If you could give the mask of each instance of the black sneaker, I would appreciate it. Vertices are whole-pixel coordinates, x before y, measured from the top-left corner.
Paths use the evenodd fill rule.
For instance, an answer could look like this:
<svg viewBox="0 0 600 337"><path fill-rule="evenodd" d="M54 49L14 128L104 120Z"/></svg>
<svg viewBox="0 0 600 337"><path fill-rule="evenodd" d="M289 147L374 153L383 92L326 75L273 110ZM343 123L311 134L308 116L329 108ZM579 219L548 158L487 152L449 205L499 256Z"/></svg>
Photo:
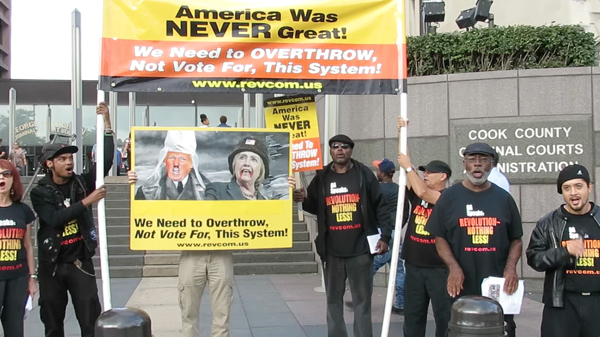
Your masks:
<svg viewBox="0 0 600 337"><path fill-rule="evenodd" d="M404 312L403 308L398 308L394 306L393 305L392 312L393 314L402 315L404 314Z"/></svg>
<svg viewBox="0 0 600 337"><path fill-rule="evenodd" d="M345 301L344 304L347 309L351 310L355 309L353 307L353 303L350 299L349 301Z"/></svg>

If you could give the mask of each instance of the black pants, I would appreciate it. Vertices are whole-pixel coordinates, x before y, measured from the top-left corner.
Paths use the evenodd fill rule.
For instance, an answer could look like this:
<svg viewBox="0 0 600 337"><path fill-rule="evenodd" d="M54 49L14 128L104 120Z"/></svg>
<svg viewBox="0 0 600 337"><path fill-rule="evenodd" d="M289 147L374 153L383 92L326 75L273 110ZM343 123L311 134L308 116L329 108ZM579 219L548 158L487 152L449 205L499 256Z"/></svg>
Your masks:
<svg viewBox="0 0 600 337"><path fill-rule="evenodd" d="M404 336L411 337L425 337L429 302L431 301L436 325L435 337L444 337L448 335L448 325L450 318L450 310L452 301L447 292L447 284L448 270L445 268L424 268L413 265L409 263L405 263L406 275L405 287L404 328Z"/></svg>
<svg viewBox="0 0 600 337"><path fill-rule="evenodd" d="M64 337L64 321L66 308L68 300L67 290L71 296L76 317L79 323L82 337L93 337L95 321L99 317L101 310L95 276L93 263L91 259L83 260L82 271L72 263L60 263L56 264L40 262L38 273L40 290L40 297L39 301L41 321L45 324L45 337Z"/></svg>
<svg viewBox="0 0 600 337"><path fill-rule="evenodd" d="M373 256L367 253L354 257L344 258L331 256L327 256L324 268L327 305L327 313L328 337L347 337L347 332L343 314L343 298L345 291L345 282L347 277L349 282L354 309L354 320L353 331L355 337L372 337L371 300L373 284L372 270L373 268Z"/></svg>
<svg viewBox="0 0 600 337"><path fill-rule="evenodd" d="M24 321L25 307L28 296L28 289L29 275L21 277L5 280L0 280L0 303L1 313L0 318L5 336L24 337L24 329L23 325Z"/></svg>
<svg viewBox="0 0 600 337"><path fill-rule="evenodd" d="M544 306L542 319L541 334L542 337L566 336L573 337L596 337L600 336L600 296L596 294L587 296L564 292L563 308L552 307L548 305Z"/></svg>

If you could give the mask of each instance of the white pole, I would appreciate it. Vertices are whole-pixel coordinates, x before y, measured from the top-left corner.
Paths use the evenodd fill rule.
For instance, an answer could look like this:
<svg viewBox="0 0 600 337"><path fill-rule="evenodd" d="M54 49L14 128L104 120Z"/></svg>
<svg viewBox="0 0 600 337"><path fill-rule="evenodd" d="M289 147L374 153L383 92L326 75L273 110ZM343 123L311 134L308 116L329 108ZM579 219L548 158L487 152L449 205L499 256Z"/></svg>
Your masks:
<svg viewBox="0 0 600 337"><path fill-rule="evenodd" d="M84 154L82 140L82 87L81 64L81 14L76 8L72 13L72 70L71 93L71 98L73 113L73 118L71 132L72 134L76 135L75 145L80 149L75 155L75 164L74 171L80 174L83 173L83 164Z"/></svg>
<svg viewBox="0 0 600 337"><path fill-rule="evenodd" d="M100 262L103 298L103 307L104 311L112 310L111 298L110 277L108 256L105 205L105 199L101 199L98 203L97 209L99 246L100 250ZM97 150L96 154L97 158L96 165L96 187L104 186L104 136L105 132L104 125L104 119L102 115L97 115L96 126L96 142ZM97 103L104 102L105 98L104 91L98 90Z"/></svg>
<svg viewBox="0 0 600 337"><path fill-rule="evenodd" d="M255 128L263 128L265 127L264 120L264 107L263 103L264 97L262 93L258 93L260 94L255 94Z"/></svg>
<svg viewBox="0 0 600 337"><path fill-rule="evenodd" d="M399 187L397 203L397 208L395 223L395 231L393 239L392 256L384 313L381 337L388 337L391 315L391 311L394 301L394 294L400 249L400 245L402 238L402 222L403 218L406 181L407 178L405 170L401 169L398 183ZM407 120L407 84L405 74L407 65L404 57L405 29L405 22L404 18L405 8L405 0L397 0L397 10L400 14L397 23L398 70L398 83L400 87L400 114L403 119ZM407 154L407 136L406 127L402 127L399 131L399 152Z"/></svg>
<svg viewBox="0 0 600 337"><path fill-rule="evenodd" d="M242 127L246 128L250 127L250 115L251 99L250 94L244 94L243 98L243 115L242 120L243 118L242 124L243 122Z"/></svg>
<svg viewBox="0 0 600 337"><path fill-rule="evenodd" d="M9 152L12 151L12 147L15 140L16 115L17 92L15 88L11 88L9 91L9 109L10 113L9 118L9 133L8 146Z"/></svg>

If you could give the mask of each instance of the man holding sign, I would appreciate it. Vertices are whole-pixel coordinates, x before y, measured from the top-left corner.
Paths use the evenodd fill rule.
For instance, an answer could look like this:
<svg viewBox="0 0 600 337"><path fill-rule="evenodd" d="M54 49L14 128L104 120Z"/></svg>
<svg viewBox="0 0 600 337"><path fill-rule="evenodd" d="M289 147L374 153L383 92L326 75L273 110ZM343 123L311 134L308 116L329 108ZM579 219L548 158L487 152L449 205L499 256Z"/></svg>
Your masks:
<svg viewBox="0 0 600 337"><path fill-rule="evenodd" d="M354 143L347 135L336 135L329 140L330 152L333 161L317 174L306 190L300 189L294 190L294 201L303 202L303 209L308 212L317 215L318 235L315 242L317 251L323 263L327 302L328 336L347 336L343 313L343 300L346 278L349 282L354 306L354 337L369 337L373 335L372 329L371 308L373 256L367 240L367 236L378 235L377 224L381 226L381 236L374 249L379 255L387 252L392 230L392 222L389 209L381 192L378 181L369 168L357 161L351 159Z"/></svg>

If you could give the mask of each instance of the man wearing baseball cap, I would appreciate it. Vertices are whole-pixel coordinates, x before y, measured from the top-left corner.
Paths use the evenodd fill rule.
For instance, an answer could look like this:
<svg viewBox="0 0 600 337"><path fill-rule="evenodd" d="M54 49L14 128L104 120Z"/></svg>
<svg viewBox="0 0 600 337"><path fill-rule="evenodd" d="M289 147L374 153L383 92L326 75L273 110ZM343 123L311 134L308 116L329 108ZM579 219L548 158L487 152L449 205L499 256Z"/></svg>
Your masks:
<svg viewBox="0 0 600 337"><path fill-rule="evenodd" d="M409 156L400 153L398 157L399 164L407 171L407 182L406 203L410 205L409 218L401 256L405 261L406 274L405 291L405 299L406 303L404 314L405 318L404 331L405 336L425 337L429 304L431 300L436 327L436 337L442 337L447 335L451 301L446 291L446 281L448 274L448 269L438 254L435 247L435 238L429 231L428 221L434 207L447 185L452 172L450 168L444 161L434 160L423 166L419 166L418 170L423 172L423 180L417 173L411 161Z"/></svg>
<svg viewBox="0 0 600 337"><path fill-rule="evenodd" d="M466 179L446 189L437 202L429 220L428 231L435 236L435 243L438 254L448 267L447 291L450 297L455 298L467 295L481 295L481 284L483 279L492 276L505 278L504 293L513 294L518 287L518 277L516 267L522 251L522 243L521 239L523 232L520 214L514 200L510 194L487 179L492 167L492 161L496 151L486 143L472 143L465 148L463 161ZM505 315L509 337L516 336L516 327L513 315Z"/></svg>
<svg viewBox="0 0 600 337"><path fill-rule="evenodd" d="M380 187L371 170L363 164L351 158L355 144L347 135L336 135L329 140L330 152L333 161L322 170L318 171L306 190L300 189L294 190L294 201L298 202L302 201L304 210L317 216L318 232L315 245L323 265L326 288L328 336L348 336L344 319L343 302L347 278L349 282L354 308L354 337L369 337L373 335L371 310L373 257L366 236L378 234L377 226L381 226L381 238L376 245L375 250L379 255L387 252L392 230L389 208L382 195Z"/></svg>
<svg viewBox="0 0 600 337"><path fill-rule="evenodd" d="M80 175L74 172L73 153L78 152L79 148L66 144L50 143L43 146L41 164L47 173L31 192L31 203L41 222L37 235L39 244L38 253L38 276L40 291L40 315L45 328L45 336L64 336L64 321L69 292L80 327L82 337L93 337L95 322L101 312L92 257L97 247L97 234L93 216L92 205L107 196L105 186L96 187L96 166L92 165L88 173ZM108 174L113 164L114 150L114 141L107 105L101 102L95 111L104 117L105 127L104 175Z"/></svg>
<svg viewBox="0 0 600 337"><path fill-rule="evenodd" d="M528 264L534 269L545 274L544 288L542 300L544 304L541 328L541 335L546 337L561 336L600 336L600 325L598 319L600 312L600 208L589 200L592 189L589 172L584 166L576 164L565 167L559 174L557 181L557 190L563 197L565 203L539 220L534 229L526 252Z"/></svg>

